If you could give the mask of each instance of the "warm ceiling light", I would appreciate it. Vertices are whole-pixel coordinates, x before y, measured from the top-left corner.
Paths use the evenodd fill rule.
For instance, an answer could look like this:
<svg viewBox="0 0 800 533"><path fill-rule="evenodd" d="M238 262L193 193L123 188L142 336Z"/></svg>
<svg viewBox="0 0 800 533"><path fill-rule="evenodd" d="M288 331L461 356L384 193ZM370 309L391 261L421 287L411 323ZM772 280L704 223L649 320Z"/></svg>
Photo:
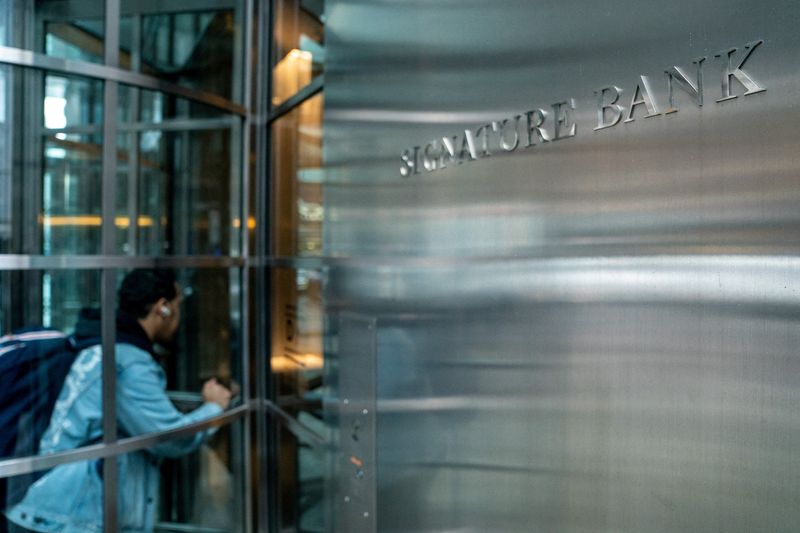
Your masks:
<svg viewBox="0 0 800 533"><path fill-rule="evenodd" d="M51 227L62 226L74 226L97 227L102 225L102 217L94 215L82 215L62 216L40 215L39 220L40 224ZM138 226L145 227L149 227L154 225L153 218L146 216L140 216L137 220ZM130 221L129 217L121 217L115 217L115 226L122 228L126 228L130 226Z"/></svg>

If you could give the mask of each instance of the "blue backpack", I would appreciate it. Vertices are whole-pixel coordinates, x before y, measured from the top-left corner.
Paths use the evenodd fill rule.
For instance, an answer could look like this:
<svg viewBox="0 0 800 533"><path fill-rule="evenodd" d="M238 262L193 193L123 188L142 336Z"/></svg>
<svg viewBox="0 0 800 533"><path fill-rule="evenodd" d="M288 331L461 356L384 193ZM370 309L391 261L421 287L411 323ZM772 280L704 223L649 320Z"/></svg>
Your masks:
<svg viewBox="0 0 800 533"><path fill-rule="evenodd" d="M101 343L99 338L77 338L53 329L34 327L17 331L13 334L0 337L0 429L0 459L36 455L39 450L39 442L48 426L53 409L67 375L78 353L85 348ZM21 478L0 479L0 509L25 494L15 494L14 486ZM26 476L35 479L37 474ZM0 533L5 529L0 523ZM31 483L29 478L24 485Z"/></svg>

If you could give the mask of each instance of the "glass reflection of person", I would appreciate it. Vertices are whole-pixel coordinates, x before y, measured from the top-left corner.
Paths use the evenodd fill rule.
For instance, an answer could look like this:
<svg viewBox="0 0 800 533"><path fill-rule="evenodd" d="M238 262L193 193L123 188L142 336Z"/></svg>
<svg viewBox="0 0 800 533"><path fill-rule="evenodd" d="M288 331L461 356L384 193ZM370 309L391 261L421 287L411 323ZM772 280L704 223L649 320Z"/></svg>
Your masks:
<svg viewBox="0 0 800 533"><path fill-rule="evenodd" d="M230 402L231 392L212 377L202 387L203 405L188 414L180 413L167 398L164 372L154 358L153 344L171 342L179 326L181 294L173 272L169 270L134 270L125 277L120 288L116 352L116 408L120 437L134 436L171 429L212 417L222 412ZM101 459L59 465L30 486L22 501L6 512L7 517L23 531L93 532L103 530L103 488ZM102 440L102 349L98 344L79 353L66 379L40 446L40 453L52 453L76 448ZM159 462L161 457L176 457L195 450L213 429L185 438L163 442L147 449L126 454L117 458L119 469L119 530L129 532L148 532L153 530L159 493ZM98 310L84 310L76 327L76 335L100 336L100 319Z"/></svg>

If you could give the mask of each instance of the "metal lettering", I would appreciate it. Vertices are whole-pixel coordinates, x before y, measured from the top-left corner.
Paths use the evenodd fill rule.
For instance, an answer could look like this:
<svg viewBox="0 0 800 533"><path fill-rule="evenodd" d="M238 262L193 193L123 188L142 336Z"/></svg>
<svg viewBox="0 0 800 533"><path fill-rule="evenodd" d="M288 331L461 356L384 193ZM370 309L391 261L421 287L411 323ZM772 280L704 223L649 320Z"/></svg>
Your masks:
<svg viewBox="0 0 800 533"><path fill-rule="evenodd" d="M465 144L468 151L470 160L474 160L478 159L479 155L477 150L476 135L470 130L465 130L464 135L464 141L462 144L462 153L460 154L462 159L464 154Z"/></svg>
<svg viewBox="0 0 800 533"><path fill-rule="evenodd" d="M456 146L457 136L453 136L452 138L448 137L442 137L443 149L441 153L440 164L440 168L446 168L445 158L449 158L450 162L454 163L458 161L458 158L456 154Z"/></svg>
<svg viewBox="0 0 800 533"><path fill-rule="evenodd" d="M474 136L470 130L465 130L462 138L461 147L459 154L459 161L460 163L466 160L470 161L477 159L477 151L475 147Z"/></svg>
<svg viewBox="0 0 800 533"><path fill-rule="evenodd" d="M541 109L535 109L525 113L527 121L527 143L526 148L530 147L535 145L534 138L534 132L540 141L541 142L549 142L551 139L549 135L543 127L542 127L548 113Z"/></svg>
<svg viewBox="0 0 800 533"><path fill-rule="evenodd" d="M482 141L481 145L482 145L481 151L479 155L481 157L487 157L492 155L489 149L489 134L491 130L491 124L487 124L478 128L475 133L475 138L481 137Z"/></svg>
<svg viewBox="0 0 800 533"><path fill-rule="evenodd" d="M521 115L516 115L514 118L514 139L513 143L507 143L504 135L507 123L509 122L509 119L504 119L501 121L493 121L492 126L493 130L498 133L501 148L505 151L510 152L515 150L519 144L519 135L518 126Z"/></svg>
<svg viewBox="0 0 800 533"><path fill-rule="evenodd" d="M429 172L437 170L439 157L441 156L441 150L438 145L437 141L433 141L426 145L423 151L423 167ZM434 151L434 155L431 154L431 149L435 150Z"/></svg>
<svg viewBox="0 0 800 533"><path fill-rule="evenodd" d="M633 115L637 106L644 104L649 113L644 118L651 118L660 114L655 104L650 95L652 90L647 76L642 75L640 78L641 82L636 85L632 96L627 118L624 122L627 123L634 121Z"/></svg>
<svg viewBox="0 0 800 533"><path fill-rule="evenodd" d="M720 102L736 98L738 95L731 94L731 78L735 77L746 90L744 94L745 96L765 91L766 89L758 84L748 73L743 70L744 63L748 60L757 47L763 44L763 40L746 43L745 48L747 52L736 68L732 68L731 61L731 56L737 51L737 47L722 51L714 56L720 59L724 54L726 57L726 64L723 70L722 83L722 98L715 101Z"/></svg>
<svg viewBox="0 0 800 533"><path fill-rule="evenodd" d="M410 150L405 150L401 156L401 160L403 164L400 169L401 176L405 177L409 176L413 172L414 166L413 160L411 158L411 154Z"/></svg>
<svg viewBox="0 0 800 533"><path fill-rule="evenodd" d="M614 126L620 122L624 108L617 103L623 91L620 87L612 86L602 88L593 92L597 97L597 125L594 129L595 131ZM605 93L613 90L614 96L610 103L605 104ZM605 122L606 110L611 110L613 119L609 122Z"/></svg>
<svg viewBox="0 0 800 533"><path fill-rule="evenodd" d="M572 112L574 112L576 106L574 98L552 104L554 119L554 133L553 140L558 140L575 136L577 131L577 126L572 120ZM568 129L566 134L562 133L564 128Z"/></svg>
<svg viewBox="0 0 800 533"><path fill-rule="evenodd" d="M674 103L674 82L676 82L686 93L690 95L697 105L702 108L703 102L703 87L702 64L708 58L702 57L692 61L697 67L696 83L692 83L687 74L679 66L673 66L665 71L667 78L669 107L664 112L664 114L670 114L678 111Z"/></svg>

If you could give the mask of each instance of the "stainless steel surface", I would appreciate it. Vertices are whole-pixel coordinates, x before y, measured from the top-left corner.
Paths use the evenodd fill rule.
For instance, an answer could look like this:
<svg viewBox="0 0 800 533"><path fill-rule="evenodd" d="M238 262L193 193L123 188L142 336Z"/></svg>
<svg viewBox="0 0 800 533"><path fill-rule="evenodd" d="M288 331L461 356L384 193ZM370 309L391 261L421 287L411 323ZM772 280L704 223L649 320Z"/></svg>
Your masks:
<svg viewBox="0 0 800 533"><path fill-rule="evenodd" d="M326 303L330 317L352 311L377 318L377 511L379 531L548 532L795 532L800 518L800 310L800 173L798 167L800 72L800 4L783 1L630 2L363 2L331 0L326 4L325 256L332 259ZM401 153L437 140L498 122L505 141L492 134L491 156L464 160L401 177ZM522 118L517 149L510 124L530 110L547 110L542 123L548 136L555 138L553 104L574 99L576 136L526 147Z"/></svg>
<svg viewBox="0 0 800 533"><path fill-rule="evenodd" d="M337 460L338 493L335 499L336 503L337 531L356 533L373 533L377 531L376 500L377 473L376 466L376 377L376 322L374 317L342 313L339 322L338 395L338 427Z"/></svg>

